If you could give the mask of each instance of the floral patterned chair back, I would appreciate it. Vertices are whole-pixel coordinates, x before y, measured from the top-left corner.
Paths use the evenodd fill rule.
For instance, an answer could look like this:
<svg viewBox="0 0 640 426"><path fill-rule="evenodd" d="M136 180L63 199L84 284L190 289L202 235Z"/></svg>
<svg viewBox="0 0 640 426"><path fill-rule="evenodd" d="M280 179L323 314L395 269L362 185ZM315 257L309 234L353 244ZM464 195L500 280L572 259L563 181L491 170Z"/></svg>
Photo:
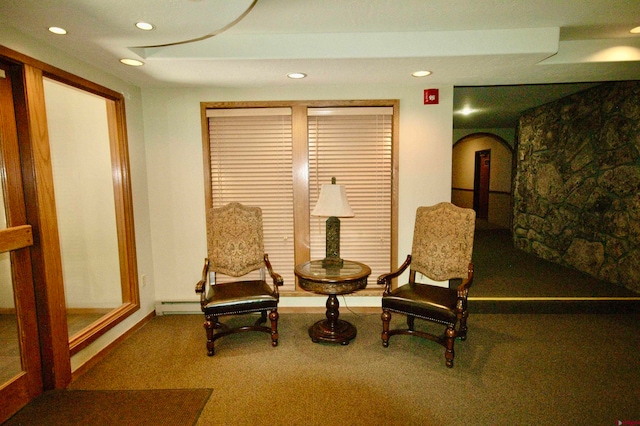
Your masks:
<svg viewBox="0 0 640 426"><path fill-rule="evenodd" d="M417 208L411 257L412 255L411 269L435 281L444 281L454 278L467 278L469 262L471 262L475 227L475 212L470 209L461 208L449 203L444 202L431 206Z"/></svg>
<svg viewBox="0 0 640 426"><path fill-rule="evenodd" d="M239 277L264 267L264 253L262 212L259 207L245 206L234 201L222 207L209 209L207 220L208 256L210 263L210 271L224 274L233 277Z"/></svg>
<svg viewBox="0 0 640 426"><path fill-rule="evenodd" d="M279 296L278 287L283 285L282 276L274 272L268 257L264 250L262 212L259 207L245 206L237 202L232 202L222 207L210 209L207 214L207 242L208 248L200 281L195 286L196 293L200 295L201 308L205 316L204 326L207 338L207 355L214 356L214 342L222 337L241 332L252 331L270 333L272 346L278 346L278 331L277 326L279 315L277 311ZM232 315L246 315L248 320L256 313L261 314L252 325L231 325L222 323L219 319ZM271 285L265 279L267 271L272 281ZM216 280L216 274L224 275L221 280ZM269 317L270 326L263 325Z"/></svg>

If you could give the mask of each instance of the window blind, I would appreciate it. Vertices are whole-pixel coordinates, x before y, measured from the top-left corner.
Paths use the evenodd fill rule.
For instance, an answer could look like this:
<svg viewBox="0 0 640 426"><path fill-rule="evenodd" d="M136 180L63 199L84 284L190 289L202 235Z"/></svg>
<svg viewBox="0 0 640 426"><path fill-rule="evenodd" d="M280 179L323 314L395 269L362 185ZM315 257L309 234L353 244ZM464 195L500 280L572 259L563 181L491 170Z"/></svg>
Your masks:
<svg viewBox="0 0 640 426"><path fill-rule="evenodd" d="M379 275L390 271L392 191L392 139L393 107L344 107L340 108L308 108L309 164L309 193L311 209L316 204L322 184L331 183L331 178L336 177L337 183L345 186L348 200L356 217L341 219L340 254L343 259L359 261L368 265L372 271L369 280L375 280ZM325 258L325 218L311 217L310 246L312 260Z"/></svg>
<svg viewBox="0 0 640 426"><path fill-rule="evenodd" d="M280 290L295 290L295 282L292 265L294 256L292 153L292 131L291 108L239 108L235 109L207 109L209 127L212 207L220 207L233 201L248 205L261 207L263 215L264 241L265 250L275 271L283 276L285 286Z"/></svg>

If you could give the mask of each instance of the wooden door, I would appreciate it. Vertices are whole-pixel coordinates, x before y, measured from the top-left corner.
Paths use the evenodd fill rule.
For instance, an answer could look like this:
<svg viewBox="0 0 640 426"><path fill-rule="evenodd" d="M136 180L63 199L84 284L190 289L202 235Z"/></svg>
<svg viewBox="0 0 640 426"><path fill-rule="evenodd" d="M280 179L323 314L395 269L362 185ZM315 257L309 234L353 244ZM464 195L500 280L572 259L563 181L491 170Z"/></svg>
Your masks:
<svg viewBox="0 0 640 426"><path fill-rule="evenodd" d="M2 363L0 369L0 424L41 392L43 388L35 296L30 253L29 247L33 245L32 229L26 220L26 209L21 170L13 93L12 74L19 73L8 64L0 62L0 179L1 183L0 212L0 347Z"/></svg>
<svg viewBox="0 0 640 426"><path fill-rule="evenodd" d="M481 151L477 151L475 157L474 192L474 208L477 218L482 219L488 219L489 197L491 151L492 150L483 150Z"/></svg>

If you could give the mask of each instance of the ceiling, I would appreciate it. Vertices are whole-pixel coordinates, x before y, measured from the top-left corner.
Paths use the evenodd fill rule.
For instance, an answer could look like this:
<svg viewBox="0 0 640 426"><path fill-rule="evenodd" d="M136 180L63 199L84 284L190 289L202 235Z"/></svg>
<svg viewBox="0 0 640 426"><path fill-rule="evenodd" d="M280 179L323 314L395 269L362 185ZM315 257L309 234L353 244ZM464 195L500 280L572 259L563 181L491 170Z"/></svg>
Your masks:
<svg viewBox="0 0 640 426"><path fill-rule="evenodd" d="M474 86L454 87L454 105L453 128L458 129L478 129L515 128L522 113L531 108L545 104L595 86L602 83L558 83L554 84L519 85L497 86ZM461 113L467 107L473 109L473 113L468 115Z"/></svg>
<svg viewBox="0 0 640 426"><path fill-rule="evenodd" d="M0 25L10 27L140 87L197 87L244 88L272 86L381 85L414 86L418 89L441 85L455 85L454 110L467 104L485 112L465 118L454 113L454 127L510 127L518 112L589 86L567 84L546 86L551 83L584 83L640 79L640 34L631 34L629 29L640 26L640 0L540 0L536 1L470 0L322 0L1 0L0 5ZM119 58L134 58L145 63L140 68L120 64ZM133 25L138 21L146 21L156 25L153 31L140 31ZM46 30L51 26L64 27L69 33L63 36L55 35ZM414 78L411 72L423 69L433 71L429 77ZM309 76L301 80L288 79L286 73L304 72Z"/></svg>

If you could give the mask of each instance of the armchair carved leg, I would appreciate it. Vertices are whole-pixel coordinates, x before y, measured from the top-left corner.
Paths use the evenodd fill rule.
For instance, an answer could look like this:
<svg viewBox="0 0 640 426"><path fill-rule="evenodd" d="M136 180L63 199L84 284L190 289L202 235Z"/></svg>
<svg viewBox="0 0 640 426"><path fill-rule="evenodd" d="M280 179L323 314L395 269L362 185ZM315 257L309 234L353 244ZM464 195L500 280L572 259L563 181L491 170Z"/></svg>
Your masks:
<svg viewBox="0 0 640 426"><path fill-rule="evenodd" d="M381 315L381 317L383 324L383 328L382 335L381 335L383 347L388 347L389 345L389 327L391 318L391 314L390 311L385 309Z"/></svg>
<svg viewBox="0 0 640 426"><path fill-rule="evenodd" d="M445 340L446 347L445 353L446 365L449 369L453 367L453 360L455 355L454 350L454 345L456 334L455 328L453 324L447 327L445 334Z"/></svg>
<svg viewBox="0 0 640 426"><path fill-rule="evenodd" d="M277 328L277 324L279 316L279 315L276 309L275 309L269 312L269 318L271 322L271 334L272 346L274 347L278 345L278 337L279 337ZM267 311L263 311L263 315L265 315Z"/></svg>
<svg viewBox="0 0 640 426"><path fill-rule="evenodd" d="M414 331L415 317L411 315L407 315L407 317L406 319L408 328L410 331Z"/></svg>
<svg viewBox="0 0 640 426"><path fill-rule="evenodd" d="M259 326L265 323L267 319L267 312L265 311L261 311L260 313L261 315L255 323L255 326Z"/></svg>
<svg viewBox="0 0 640 426"><path fill-rule="evenodd" d="M458 337L463 341L466 340L468 328L467 329L467 324L468 310L465 310L462 315L461 319L460 320L460 324L458 333Z"/></svg>
<svg viewBox="0 0 640 426"><path fill-rule="evenodd" d="M204 327L206 332L207 342L207 351L208 356L214 356L214 333L215 323L219 323L216 317L212 318L208 316L205 316L206 319L204 323Z"/></svg>

